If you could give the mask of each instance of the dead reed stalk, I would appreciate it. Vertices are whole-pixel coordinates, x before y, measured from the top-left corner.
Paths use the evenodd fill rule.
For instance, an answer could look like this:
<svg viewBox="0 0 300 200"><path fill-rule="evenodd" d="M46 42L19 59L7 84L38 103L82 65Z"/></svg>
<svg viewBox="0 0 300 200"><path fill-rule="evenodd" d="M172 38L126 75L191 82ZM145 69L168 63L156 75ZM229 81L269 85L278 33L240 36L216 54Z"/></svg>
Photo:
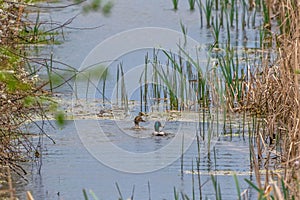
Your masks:
<svg viewBox="0 0 300 200"><path fill-rule="evenodd" d="M300 199L300 188L299 186L300 178L300 97L299 82L300 62L300 4L297 0L287 1L269 0L268 5L274 5L273 13L278 22L278 26L272 27L270 34L275 38L277 49L277 61L272 64L268 56L264 55L262 71L257 72L253 74L251 85L248 92L248 108L251 107L253 113L257 116L262 118L264 126L257 129L257 136L261 135L261 142L268 141L268 145L261 150L267 155L275 150L280 150L280 156L281 166L284 170L282 179L286 188L289 192L290 197L294 197L296 199ZM278 194L278 188L275 187L276 191L275 199L279 199L283 196ZM264 164L269 163L270 159L268 155L268 160L264 160ZM266 183L264 189L266 189L269 183ZM271 173L267 175L271 177Z"/></svg>

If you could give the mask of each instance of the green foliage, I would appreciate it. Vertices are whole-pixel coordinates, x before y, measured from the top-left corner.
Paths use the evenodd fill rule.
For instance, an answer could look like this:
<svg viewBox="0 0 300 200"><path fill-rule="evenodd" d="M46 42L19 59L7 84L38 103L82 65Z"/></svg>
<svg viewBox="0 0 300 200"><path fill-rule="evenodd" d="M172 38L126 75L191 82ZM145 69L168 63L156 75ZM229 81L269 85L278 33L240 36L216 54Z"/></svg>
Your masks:
<svg viewBox="0 0 300 200"><path fill-rule="evenodd" d="M10 72L11 71L0 71L0 82L4 83L6 86L6 92L15 92L17 90L23 91L27 91L31 89L31 88L30 84L18 79L14 74L14 71Z"/></svg>
<svg viewBox="0 0 300 200"><path fill-rule="evenodd" d="M234 175L233 175L236 186L238 196L238 200L241 200L241 195L240 188L237 176L235 173Z"/></svg>
<svg viewBox="0 0 300 200"><path fill-rule="evenodd" d="M34 103L35 105L36 99L35 101L35 97L31 96L28 96L23 99L23 104L25 107L29 107L33 105Z"/></svg>
<svg viewBox="0 0 300 200"><path fill-rule="evenodd" d="M195 8L195 4L196 0L188 0L189 6L191 11L193 11Z"/></svg>
<svg viewBox="0 0 300 200"><path fill-rule="evenodd" d="M103 6L102 11L102 13L105 15L110 14L111 10L112 9L114 4L112 3L114 2L108 2Z"/></svg>
<svg viewBox="0 0 300 200"><path fill-rule="evenodd" d="M205 4L205 8L202 4L201 2L201 6L202 5L206 18L207 26L208 29L211 25L211 19L212 15L213 1L211 0L206 0Z"/></svg>
<svg viewBox="0 0 300 200"><path fill-rule="evenodd" d="M213 21L212 24L213 29L212 30L215 41L215 47L218 47L219 45L219 37L220 33L221 23L219 23L218 18L217 16L214 23Z"/></svg>
<svg viewBox="0 0 300 200"><path fill-rule="evenodd" d="M88 68L78 73L79 74L75 77L79 80L88 81L89 79L106 80L109 75L108 67L101 65L95 65L95 66Z"/></svg>
<svg viewBox="0 0 300 200"><path fill-rule="evenodd" d="M173 5L173 9L176 10L178 10L178 6L179 0L172 0Z"/></svg>
<svg viewBox="0 0 300 200"><path fill-rule="evenodd" d="M85 189L81 190L83 191L84 200L89 200L88 195ZM90 193L92 196L94 200L99 200L93 191L90 191Z"/></svg>
<svg viewBox="0 0 300 200"><path fill-rule="evenodd" d="M258 198L260 200L267 200L267 199L264 195L264 190L259 188L253 183L249 180L248 179L244 179L249 185L257 191L259 195Z"/></svg>
<svg viewBox="0 0 300 200"><path fill-rule="evenodd" d="M101 11L104 15L106 15L110 13L113 6L113 2L109 1L110 2L106 2L103 6L102 0L93 0L92 2L88 4L83 7L83 11L84 13L88 13L92 11L93 12L97 11Z"/></svg>
<svg viewBox="0 0 300 200"><path fill-rule="evenodd" d="M63 127L65 124L65 115L63 111L57 111L55 115L56 124L60 127Z"/></svg>

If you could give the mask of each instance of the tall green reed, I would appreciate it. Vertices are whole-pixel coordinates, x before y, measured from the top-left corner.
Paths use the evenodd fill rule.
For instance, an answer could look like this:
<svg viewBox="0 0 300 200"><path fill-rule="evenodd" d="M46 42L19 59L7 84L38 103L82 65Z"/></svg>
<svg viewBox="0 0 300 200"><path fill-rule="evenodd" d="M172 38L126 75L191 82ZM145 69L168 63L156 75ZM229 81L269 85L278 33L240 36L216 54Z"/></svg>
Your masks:
<svg viewBox="0 0 300 200"><path fill-rule="evenodd" d="M212 32L215 40L214 45L214 46L218 48L219 46L219 39L220 33L221 23L219 23L218 18L216 15L215 22L212 22L213 31Z"/></svg>
<svg viewBox="0 0 300 200"><path fill-rule="evenodd" d="M180 24L181 30L184 36L184 47L186 45L187 39L187 30L188 32L187 26L185 26L183 22L180 20Z"/></svg>
<svg viewBox="0 0 300 200"><path fill-rule="evenodd" d="M128 110L128 99L126 89L125 79L125 75L123 69L123 64L121 61L118 66L120 70L121 80L120 79L121 85L121 105L125 110L126 113Z"/></svg>
<svg viewBox="0 0 300 200"><path fill-rule="evenodd" d="M193 11L195 8L195 4L196 0L188 0L190 10Z"/></svg>
<svg viewBox="0 0 300 200"><path fill-rule="evenodd" d="M200 21L200 28L204 27L203 26L203 11L202 10L203 8L201 0L196 0L197 5L199 9L199 13L200 17L199 15Z"/></svg>
<svg viewBox="0 0 300 200"><path fill-rule="evenodd" d="M213 0L206 0L205 5L205 7L203 9L206 17L207 27L208 28L212 27L211 26L212 11L213 9ZM201 3L202 5L202 2ZM202 6L203 8L203 5Z"/></svg>
<svg viewBox="0 0 300 200"><path fill-rule="evenodd" d="M235 12L235 0L231 0L230 9L229 15L230 19L229 17L230 21L230 26L233 27L234 16Z"/></svg>
<svg viewBox="0 0 300 200"><path fill-rule="evenodd" d="M105 96L106 82L108 75L108 68L105 68L102 74L101 73L101 78L103 83L102 88L102 99L104 105L105 102Z"/></svg>
<svg viewBox="0 0 300 200"><path fill-rule="evenodd" d="M172 0L173 8L174 10L178 10L178 6L179 0Z"/></svg>
<svg viewBox="0 0 300 200"><path fill-rule="evenodd" d="M220 185L218 182L218 180L216 176L212 175L211 174L211 178L215 193L215 199L217 200L221 200L222 198L221 192Z"/></svg>

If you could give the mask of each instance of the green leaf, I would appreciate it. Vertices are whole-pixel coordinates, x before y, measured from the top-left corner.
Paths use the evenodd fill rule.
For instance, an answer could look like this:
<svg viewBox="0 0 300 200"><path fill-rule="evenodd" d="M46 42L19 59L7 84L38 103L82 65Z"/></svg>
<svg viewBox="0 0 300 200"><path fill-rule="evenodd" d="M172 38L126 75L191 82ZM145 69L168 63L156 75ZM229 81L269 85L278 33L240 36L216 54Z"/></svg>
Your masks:
<svg viewBox="0 0 300 200"><path fill-rule="evenodd" d="M34 105L35 99L35 98L31 96L28 96L24 98L23 103L25 107L30 107L33 103Z"/></svg>
<svg viewBox="0 0 300 200"><path fill-rule="evenodd" d="M56 124L61 127L65 124L65 116L63 111L58 111L55 116Z"/></svg>
<svg viewBox="0 0 300 200"><path fill-rule="evenodd" d="M84 200L88 200L88 198L87 193L85 189L82 190L84 196Z"/></svg>
<svg viewBox="0 0 300 200"><path fill-rule="evenodd" d="M111 10L113 6L113 2L108 2L103 6L102 11L104 15L106 15L110 14Z"/></svg>

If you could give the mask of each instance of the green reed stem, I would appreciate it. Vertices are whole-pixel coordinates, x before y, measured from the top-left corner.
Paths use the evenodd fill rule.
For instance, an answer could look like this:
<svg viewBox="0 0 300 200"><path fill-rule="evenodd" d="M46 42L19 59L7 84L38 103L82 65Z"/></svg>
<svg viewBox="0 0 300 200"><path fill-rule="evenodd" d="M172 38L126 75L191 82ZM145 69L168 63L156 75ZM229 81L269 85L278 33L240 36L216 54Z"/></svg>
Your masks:
<svg viewBox="0 0 300 200"><path fill-rule="evenodd" d="M181 152L181 176L183 176L183 171L184 157L184 133L182 136Z"/></svg>
<svg viewBox="0 0 300 200"><path fill-rule="evenodd" d="M144 105L144 110L146 113L147 106L148 102L147 104L148 86L148 80L147 76L148 72L148 54L146 54L145 59L145 63L144 78L144 93L143 97Z"/></svg>
<svg viewBox="0 0 300 200"><path fill-rule="evenodd" d="M213 35L215 39L214 45L217 49L219 46L219 41L220 29L221 25L218 20L218 18L216 15L215 22L216 23L212 22L213 31Z"/></svg>
<svg viewBox="0 0 300 200"><path fill-rule="evenodd" d="M196 0L198 8L199 8L200 20L200 28L203 28L203 13L202 8L203 8L201 0Z"/></svg>
<svg viewBox="0 0 300 200"><path fill-rule="evenodd" d="M90 73L88 73L88 81L87 80L86 95L85 96L86 97L86 101L88 100L89 83L90 84ZM105 101L103 100L103 101ZM104 103L104 102L103 103Z"/></svg>
<svg viewBox="0 0 300 200"><path fill-rule="evenodd" d="M181 30L184 36L184 47L186 45L187 39L187 30L188 30L186 26L185 26L181 20L180 19L180 24Z"/></svg>
<svg viewBox="0 0 300 200"><path fill-rule="evenodd" d="M118 105L119 101L118 103L119 99L118 96L119 98L119 85L120 73L119 66L117 67L116 80L117 84L116 89L116 102L117 100L116 104Z"/></svg>
<svg viewBox="0 0 300 200"><path fill-rule="evenodd" d="M102 93L103 105L105 102L105 96L106 82L108 74L108 68L104 68L106 69L103 71L101 78L102 76L103 84L102 89Z"/></svg>
<svg viewBox="0 0 300 200"><path fill-rule="evenodd" d="M123 200L124 199L120 190L118 183L116 182L115 184L120 197L119 196L119 200Z"/></svg>
<svg viewBox="0 0 300 200"><path fill-rule="evenodd" d="M234 6L235 5L234 0L231 0L230 15L230 26L233 27L234 15L235 11Z"/></svg>
<svg viewBox="0 0 300 200"><path fill-rule="evenodd" d="M188 0L190 10L193 11L195 8L195 4L196 0Z"/></svg>
<svg viewBox="0 0 300 200"><path fill-rule="evenodd" d="M238 200L241 200L241 193L239 184L238 179L236 174L233 174L234 179L237 191L238 196Z"/></svg>
<svg viewBox="0 0 300 200"><path fill-rule="evenodd" d="M211 24L212 9L213 7L213 0L206 0L204 11L206 17L207 27L208 28L210 28Z"/></svg>
<svg viewBox="0 0 300 200"><path fill-rule="evenodd" d="M173 9L176 10L178 10L178 6L179 0L172 0L173 5Z"/></svg>
<svg viewBox="0 0 300 200"><path fill-rule="evenodd" d="M126 91L125 82L125 78L123 69L123 65L121 62L119 65L121 76L121 104L123 108L124 108L127 113L128 110L128 99Z"/></svg>

